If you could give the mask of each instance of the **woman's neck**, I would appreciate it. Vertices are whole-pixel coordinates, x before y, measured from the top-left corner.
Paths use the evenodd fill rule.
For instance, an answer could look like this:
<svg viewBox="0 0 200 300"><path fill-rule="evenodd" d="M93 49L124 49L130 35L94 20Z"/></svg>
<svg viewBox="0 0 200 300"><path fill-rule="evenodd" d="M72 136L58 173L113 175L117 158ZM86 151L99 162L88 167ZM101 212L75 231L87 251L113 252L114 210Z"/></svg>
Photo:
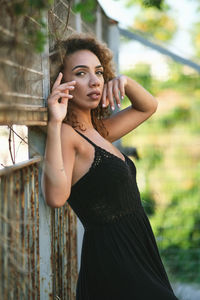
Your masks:
<svg viewBox="0 0 200 300"><path fill-rule="evenodd" d="M81 125L81 127L83 126L85 131L86 130L89 129L94 128L92 121L91 114L91 110L85 111L83 111L77 108L75 110L73 107L73 113L76 117L76 122Z"/></svg>

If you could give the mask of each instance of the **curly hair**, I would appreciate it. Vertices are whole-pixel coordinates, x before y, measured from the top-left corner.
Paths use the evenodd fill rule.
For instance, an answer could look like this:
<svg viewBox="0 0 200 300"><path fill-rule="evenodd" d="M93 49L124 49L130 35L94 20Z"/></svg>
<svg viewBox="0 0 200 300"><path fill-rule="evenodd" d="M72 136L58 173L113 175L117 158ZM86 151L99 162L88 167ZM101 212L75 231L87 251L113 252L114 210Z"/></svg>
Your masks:
<svg viewBox="0 0 200 300"><path fill-rule="evenodd" d="M50 55L51 67L51 87L58 73L64 71L65 65L65 59L70 55L80 50L88 50L95 54L98 58L103 67L104 71L104 75L103 75L105 83L114 78L115 74L114 66L112 61L113 55L112 53L105 43L100 43L95 37L90 34L74 34L70 36L67 40L61 41L55 45L52 54ZM91 115L92 123L95 129L104 137L108 135L108 133L103 123L103 119L110 114L109 108L103 108L101 104L99 103L98 107L91 110ZM63 122L70 124L74 128L78 128L83 131L85 130L84 125L77 121L77 117L69 105L67 114Z"/></svg>

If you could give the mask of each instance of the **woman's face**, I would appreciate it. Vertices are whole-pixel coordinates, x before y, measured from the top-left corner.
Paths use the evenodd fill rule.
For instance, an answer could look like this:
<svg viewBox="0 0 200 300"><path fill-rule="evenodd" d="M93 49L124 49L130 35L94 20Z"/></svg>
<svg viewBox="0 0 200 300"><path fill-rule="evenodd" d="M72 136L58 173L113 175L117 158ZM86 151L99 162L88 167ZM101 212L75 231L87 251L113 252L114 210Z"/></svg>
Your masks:
<svg viewBox="0 0 200 300"><path fill-rule="evenodd" d="M73 96L72 100L70 100L70 104L78 107L81 109L93 109L97 107L101 99L104 85L103 68L97 56L88 50L79 50L74 53L68 56L65 62L64 77L66 82L70 81L75 80L76 82L75 88L73 92L70 92Z"/></svg>

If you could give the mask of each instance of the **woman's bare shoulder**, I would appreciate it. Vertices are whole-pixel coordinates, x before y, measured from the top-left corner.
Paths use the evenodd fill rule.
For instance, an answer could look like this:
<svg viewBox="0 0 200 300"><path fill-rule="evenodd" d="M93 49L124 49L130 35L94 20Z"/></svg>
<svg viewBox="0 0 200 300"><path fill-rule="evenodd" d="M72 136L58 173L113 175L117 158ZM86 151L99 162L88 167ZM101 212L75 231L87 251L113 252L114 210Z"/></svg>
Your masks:
<svg viewBox="0 0 200 300"><path fill-rule="evenodd" d="M73 148L75 148L79 147L80 141L79 136L75 130L71 125L64 123L62 123L61 132L61 139L63 144L65 145L69 145Z"/></svg>

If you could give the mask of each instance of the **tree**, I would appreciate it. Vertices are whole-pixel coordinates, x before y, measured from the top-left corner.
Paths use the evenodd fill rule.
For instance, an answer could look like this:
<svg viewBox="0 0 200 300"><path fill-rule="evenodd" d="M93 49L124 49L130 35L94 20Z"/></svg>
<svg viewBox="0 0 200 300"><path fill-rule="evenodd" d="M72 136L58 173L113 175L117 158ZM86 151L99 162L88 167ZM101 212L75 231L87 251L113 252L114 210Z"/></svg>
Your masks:
<svg viewBox="0 0 200 300"><path fill-rule="evenodd" d="M159 10L156 8L150 7L152 8L147 9L143 8L139 14L135 19L133 25L133 29L152 36L158 40L166 42L172 39L177 29L177 25L174 19L167 15L166 12Z"/></svg>
<svg viewBox="0 0 200 300"><path fill-rule="evenodd" d="M195 49L196 54L199 58L200 56L200 22L198 22L193 25L192 36L192 42Z"/></svg>
<svg viewBox="0 0 200 300"><path fill-rule="evenodd" d="M135 5L133 4L138 3L144 7L155 7L159 9L163 9L163 4L164 6L165 2L164 0L127 0L127 5Z"/></svg>

